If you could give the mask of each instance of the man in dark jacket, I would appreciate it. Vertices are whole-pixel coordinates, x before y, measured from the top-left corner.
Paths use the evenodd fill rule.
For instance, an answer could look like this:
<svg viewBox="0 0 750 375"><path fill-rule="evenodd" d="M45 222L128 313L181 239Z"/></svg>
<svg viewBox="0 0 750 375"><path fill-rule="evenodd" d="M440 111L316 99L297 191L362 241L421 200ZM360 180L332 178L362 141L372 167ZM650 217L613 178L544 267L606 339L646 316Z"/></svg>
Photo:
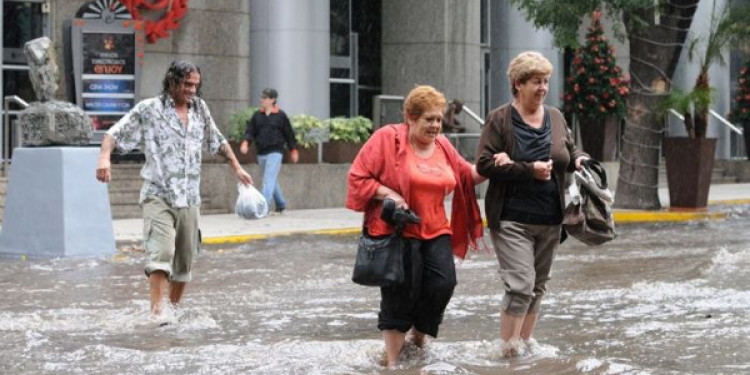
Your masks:
<svg viewBox="0 0 750 375"><path fill-rule="evenodd" d="M270 205L272 197L275 204L275 211L281 214L286 208L286 203L280 186L277 180L283 157L285 147L290 149L292 163L298 163L298 152L294 133L287 115L275 105L278 97L277 89L267 88L262 91L260 102L260 110L256 112L247 124L244 139L240 146L240 153L247 154L251 142L256 142L258 161L263 177L262 194Z"/></svg>

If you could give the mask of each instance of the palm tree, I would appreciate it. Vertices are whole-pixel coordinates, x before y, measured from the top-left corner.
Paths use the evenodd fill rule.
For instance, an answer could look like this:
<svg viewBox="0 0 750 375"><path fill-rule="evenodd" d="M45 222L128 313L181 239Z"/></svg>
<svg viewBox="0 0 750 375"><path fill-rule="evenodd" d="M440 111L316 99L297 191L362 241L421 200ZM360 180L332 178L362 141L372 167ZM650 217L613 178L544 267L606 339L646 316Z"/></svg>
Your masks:
<svg viewBox="0 0 750 375"><path fill-rule="evenodd" d="M689 41L688 51L690 60L698 59L699 71L693 90L689 94L673 93L668 100L675 100L685 116L685 122L688 133L691 138L705 138L706 134L712 91L708 72L711 65L715 63L725 65L724 53L728 47L737 46L750 36L750 4L734 5L732 0L727 0L722 9L718 10L717 0L713 0L709 31L704 37L692 37Z"/></svg>

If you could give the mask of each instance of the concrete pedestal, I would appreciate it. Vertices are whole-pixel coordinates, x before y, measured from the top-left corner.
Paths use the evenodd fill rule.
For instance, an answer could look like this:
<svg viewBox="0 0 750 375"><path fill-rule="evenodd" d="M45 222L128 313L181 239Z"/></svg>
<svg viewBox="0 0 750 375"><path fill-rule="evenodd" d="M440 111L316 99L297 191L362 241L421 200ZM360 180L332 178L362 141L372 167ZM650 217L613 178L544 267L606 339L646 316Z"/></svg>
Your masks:
<svg viewBox="0 0 750 375"><path fill-rule="evenodd" d="M0 238L0 256L25 255L31 258L102 255L112 254L115 250L115 245L107 185L99 182L94 178L99 150L95 148L57 147L40 148L18 148L14 150L5 205L5 211Z"/></svg>

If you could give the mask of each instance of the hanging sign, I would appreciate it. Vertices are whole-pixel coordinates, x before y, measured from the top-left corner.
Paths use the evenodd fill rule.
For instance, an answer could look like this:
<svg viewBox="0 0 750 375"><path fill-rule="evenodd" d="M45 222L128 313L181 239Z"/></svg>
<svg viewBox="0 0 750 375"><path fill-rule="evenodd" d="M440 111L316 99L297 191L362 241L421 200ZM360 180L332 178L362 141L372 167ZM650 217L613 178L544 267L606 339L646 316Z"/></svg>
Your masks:
<svg viewBox="0 0 750 375"><path fill-rule="evenodd" d="M136 104L138 99L140 74L143 63L145 44L142 21L133 20L125 5L117 0L97 0L83 6L76 15L80 17L73 20L71 31L72 51L77 104L91 117L93 130L102 132L107 130Z"/></svg>

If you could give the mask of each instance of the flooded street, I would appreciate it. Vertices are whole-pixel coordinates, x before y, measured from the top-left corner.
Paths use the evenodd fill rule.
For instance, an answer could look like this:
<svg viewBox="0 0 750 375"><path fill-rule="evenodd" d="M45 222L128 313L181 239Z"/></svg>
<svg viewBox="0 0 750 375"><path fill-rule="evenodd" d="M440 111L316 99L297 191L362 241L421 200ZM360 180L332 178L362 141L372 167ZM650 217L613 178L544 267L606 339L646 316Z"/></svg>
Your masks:
<svg viewBox="0 0 750 375"><path fill-rule="evenodd" d="M622 226L618 240L601 247L587 247L571 238L559 250L535 337L542 346L528 356L510 360L499 359L499 307L503 292L493 252L473 254L459 267L459 285L446 313L439 338L430 342L425 352L410 352L399 370L385 372L377 363L384 348L376 325L380 291L350 283L356 236L303 236L281 237L234 246L203 249L182 306L171 314L172 323L163 327L149 320L147 280L143 275L144 253L128 251L107 259L0 260L0 374L383 374L707 374L750 374L750 216L738 215L726 220L702 223Z"/></svg>

